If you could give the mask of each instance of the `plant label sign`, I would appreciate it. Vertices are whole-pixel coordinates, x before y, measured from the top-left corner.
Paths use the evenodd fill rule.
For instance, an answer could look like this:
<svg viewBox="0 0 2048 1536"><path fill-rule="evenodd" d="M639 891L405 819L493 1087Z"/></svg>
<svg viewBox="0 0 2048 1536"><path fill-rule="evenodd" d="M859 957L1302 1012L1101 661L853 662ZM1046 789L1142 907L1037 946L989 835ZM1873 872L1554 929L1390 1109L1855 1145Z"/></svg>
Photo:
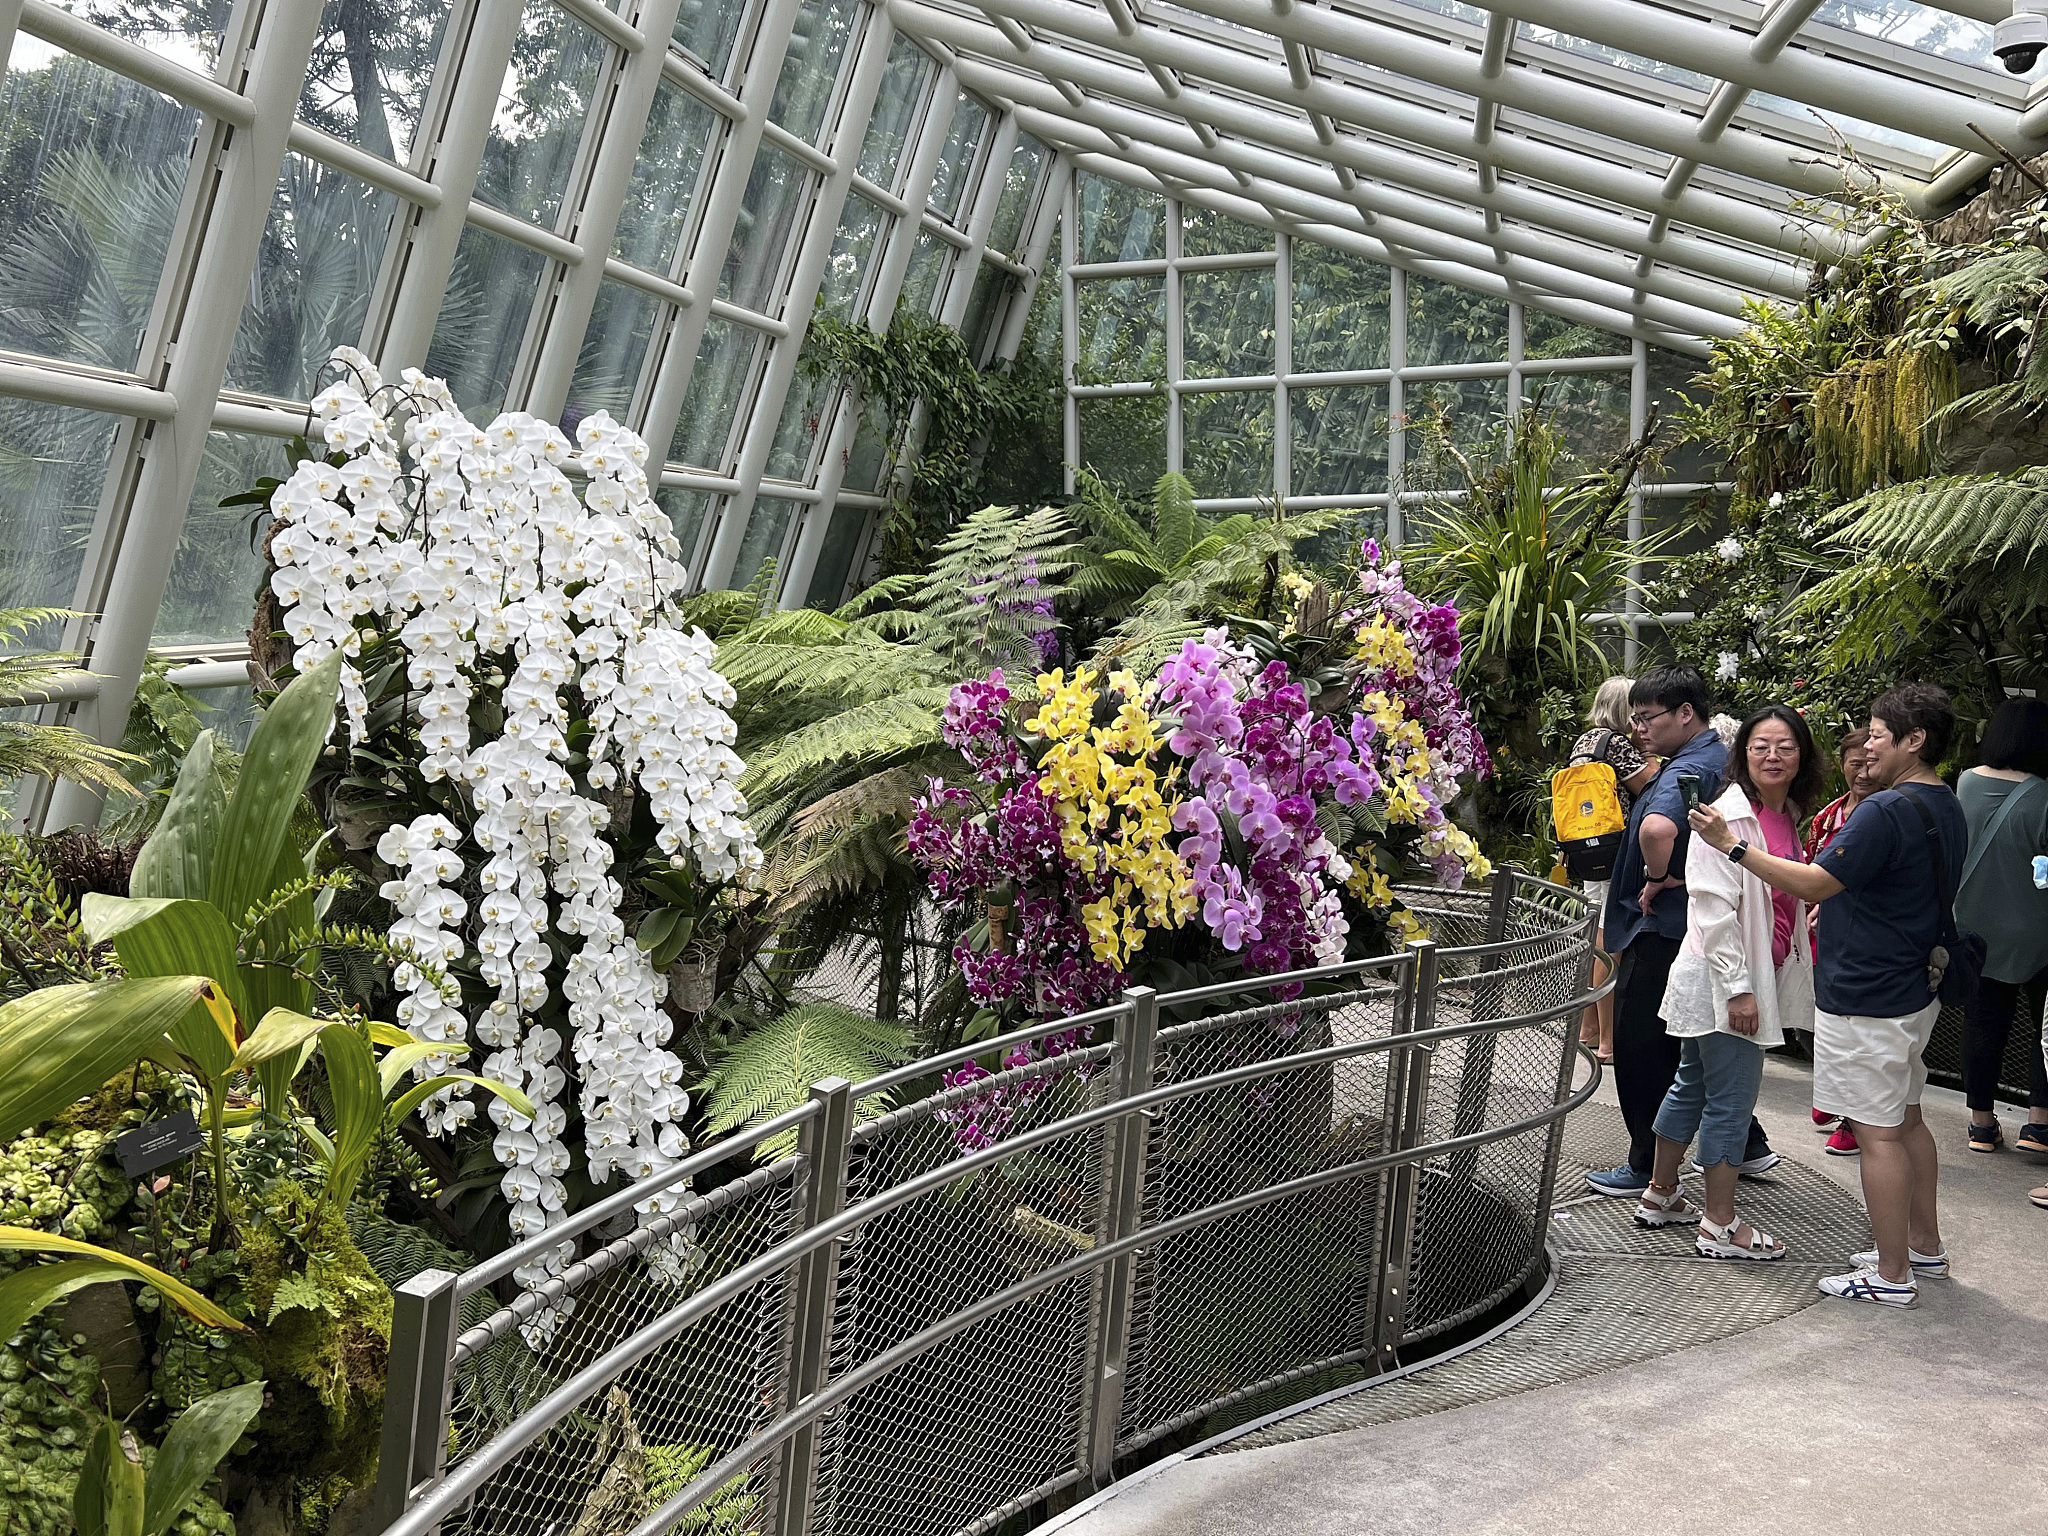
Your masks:
<svg viewBox="0 0 2048 1536"><path fill-rule="evenodd" d="M131 1178L141 1177L199 1151L205 1143L193 1112L187 1110L164 1119L150 1122L117 1138L115 1145L126 1174Z"/></svg>

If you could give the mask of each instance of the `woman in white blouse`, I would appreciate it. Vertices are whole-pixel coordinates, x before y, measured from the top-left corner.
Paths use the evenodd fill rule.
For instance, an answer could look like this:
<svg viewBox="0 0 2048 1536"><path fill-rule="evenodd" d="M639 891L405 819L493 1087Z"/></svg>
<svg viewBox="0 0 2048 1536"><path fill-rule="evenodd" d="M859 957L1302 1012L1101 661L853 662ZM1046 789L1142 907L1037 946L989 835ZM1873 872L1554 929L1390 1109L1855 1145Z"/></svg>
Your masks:
<svg viewBox="0 0 2048 1536"><path fill-rule="evenodd" d="M1686 856L1686 882L1690 895L1686 937L1671 970L1661 1010L1669 1034L1682 1040L1681 1068L1654 1122L1657 1144L1653 1175L1634 1218L1641 1226L1658 1227L1699 1218L1696 1251L1705 1257L1776 1260L1786 1253L1784 1243L1738 1219L1733 1198L1768 1047L1782 1043L1786 1028L1813 1028L1811 955L1804 904L1771 888L1700 838L1691 839ZM1784 705L1768 705L1740 725L1730 749L1727 787L1713 802L1738 839L1784 859L1804 860L1796 822L1812 805L1823 784L1824 767L1804 719ZM1697 1211L1678 1193L1679 1160L1697 1134L1705 1211Z"/></svg>

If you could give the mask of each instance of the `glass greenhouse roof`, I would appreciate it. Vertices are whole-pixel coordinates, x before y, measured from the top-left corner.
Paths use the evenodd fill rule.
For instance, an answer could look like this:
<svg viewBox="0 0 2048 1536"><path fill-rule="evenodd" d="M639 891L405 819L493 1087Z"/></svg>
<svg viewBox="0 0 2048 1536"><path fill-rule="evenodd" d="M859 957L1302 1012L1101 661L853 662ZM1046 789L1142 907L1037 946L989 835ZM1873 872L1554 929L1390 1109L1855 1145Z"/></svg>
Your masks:
<svg viewBox="0 0 2048 1536"><path fill-rule="evenodd" d="M1494 409L1543 371L1619 431L1755 302L1797 302L1814 266L1853 255L1860 237L1836 204L1848 175L1934 217L1964 203L1998 158L2048 148L2048 99L1988 56L2006 0L1495 0L321 0L0 0L0 602L79 609L62 639L98 673L47 711L113 740L148 655L186 662L193 687L234 681L262 561L246 512L220 501L275 472L333 347L444 376L473 417L519 408L567 426L601 408L643 435L662 461L659 496L703 585L740 584L771 568L782 603L830 602L858 577L919 423L883 420L846 386L797 367L813 311L881 327L904 304L958 330L981 364L1028 350L1063 367L1068 459L1141 441L1149 463L1182 467L1223 442L1247 446L1202 494L1215 505L1371 503L1399 525L1404 415L1427 397ZM1130 401L1167 402L1135 438Z"/></svg>

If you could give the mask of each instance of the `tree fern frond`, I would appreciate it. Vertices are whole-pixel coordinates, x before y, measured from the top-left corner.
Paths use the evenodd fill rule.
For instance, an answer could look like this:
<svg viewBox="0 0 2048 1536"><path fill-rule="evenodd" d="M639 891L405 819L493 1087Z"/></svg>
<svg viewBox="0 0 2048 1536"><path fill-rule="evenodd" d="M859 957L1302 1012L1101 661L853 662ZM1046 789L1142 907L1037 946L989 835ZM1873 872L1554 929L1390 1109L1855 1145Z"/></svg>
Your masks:
<svg viewBox="0 0 2048 1536"><path fill-rule="evenodd" d="M1915 481L1878 490L1840 509L1829 518L1832 544L1881 560L1922 564L1935 572L1949 573L1968 563L2013 560L2027 564L2048 553L2048 468L2033 467L2011 476L1956 476Z"/></svg>
<svg viewBox="0 0 2048 1536"><path fill-rule="evenodd" d="M892 759L942 746L941 715L950 690L945 686L913 689L844 710L798 729L757 752L739 786L750 801L774 795L813 776L827 765L881 767Z"/></svg>
<svg viewBox="0 0 2048 1536"><path fill-rule="evenodd" d="M1152 536L1124 509L1120 494L1092 469L1082 467L1076 470L1076 499L1068 508L1068 516L1089 534L1092 545L1098 549L1133 549L1157 559L1157 553Z"/></svg>
<svg viewBox="0 0 2048 1536"><path fill-rule="evenodd" d="M1190 553L1199 540L1193 487L1184 474L1170 470L1160 476L1154 487L1154 537L1159 563L1169 570L1177 569L1188 561Z"/></svg>
<svg viewBox="0 0 2048 1536"><path fill-rule="evenodd" d="M908 572L882 578L856 595L840 608L833 612L832 617L847 623L862 616L883 603L893 604L910 598L924 578L922 573Z"/></svg>
<svg viewBox="0 0 2048 1536"><path fill-rule="evenodd" d="M718 1055L702 1089L707 1108L706 1133L715 1137L774 1117L807 1101L811 1084L835 1075L859 1083L877 1075L910 1053L912 1042L907 1026L873 1019L837 1004L820 1002L800 1005L742 1036ZM765 1163L785 1154L794 1140L794 1132L763 1144L756 1157ZM855 1107L862 1118L871 1118L886 1106L879 1100Z"/></svg>

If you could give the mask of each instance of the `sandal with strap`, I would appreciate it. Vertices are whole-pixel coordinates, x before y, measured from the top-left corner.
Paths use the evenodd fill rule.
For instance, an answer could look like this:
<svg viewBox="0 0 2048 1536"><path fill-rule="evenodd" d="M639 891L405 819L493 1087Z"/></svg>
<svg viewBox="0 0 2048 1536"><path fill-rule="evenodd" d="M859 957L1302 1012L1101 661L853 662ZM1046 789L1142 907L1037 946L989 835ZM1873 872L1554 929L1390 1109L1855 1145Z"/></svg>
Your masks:
<svg viewBox="0 0 2048 1536"><path fill-rule="evenodd" d="M1696 1240L1696 1251L1702 1257L1718 1259L1740 1259L1770 1261L1784 1259L1788 1250L1779 1239L1752 1226L1750 1241L1746 1244L1736 1243L1733 1235L1743 1224L1739 1217L1724 1226L1718 1226L1704 1217L1700 1222L1700 1234Z"/></svg>
<svg viewBox="0 0 2048 1536"><path fill-rule="evenodd" d="M1660 1194L1653 1185L1644 1189L1633 1217L1635 1225L1643 1228L1654 1229L1691 1221L1700 1214L1684 1197L1675 1184L1670 1191Z"/></svg>

